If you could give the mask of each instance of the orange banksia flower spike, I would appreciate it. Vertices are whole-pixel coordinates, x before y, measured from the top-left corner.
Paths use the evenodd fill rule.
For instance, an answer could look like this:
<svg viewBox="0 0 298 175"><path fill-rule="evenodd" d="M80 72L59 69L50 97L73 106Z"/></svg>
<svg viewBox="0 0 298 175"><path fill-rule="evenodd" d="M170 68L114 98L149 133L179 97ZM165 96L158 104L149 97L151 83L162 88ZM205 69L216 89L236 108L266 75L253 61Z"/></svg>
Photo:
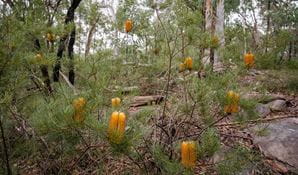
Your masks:
<svg viewBox="0 0 298 175"><path fill-rule="evenodd" d="M189 168L194 168L196 163L197 157L196 143L193 141L185 141L181 143L181 162L184 167Z"/></svg>
<svg viewBox="0 0 298 175"><path fill-rule="evenodd" d="M56 41L55 40L55 35L49 32L49 33L46 34L46 37L47 41L52 42Z"/></svg>
<svg viewBox="0 0 298 175"><path fill-rule="evenodd" d="M227 99L226 97L227 102L226 106L224 108L225 113L235 113L239 112L239 104L240 98L239 94L238 94L233 91L229 91L227 94Z"/></svg>
<svg viewBox="0 0 298 175"><path fill-rule="evenodd" d="M253 54L249 52L248 53L244 55L244 62L246 67L249 68L253 67L254 65L255 59Z"/></svg>
<svg viewBox="0 0 298 175"><path fill-rule="evenodd" d="M35 55L36 62L37 61L41 61L43 58L42 54L39 53Z"/></svg>
<svg viewBox="0 0 298 175"><path fill-rule="evenodd" d="M73 117L74 121L81 123L82 122L85 120L85 114L84 116L85 111L85 107L87 102L83 97L79 97L81 98L78 98L73 101L73 105L75 112Z"/></svg>
<svg viewBox="0 0 298 175"><path fill-rule="evenodd" d="M113 112L110 118L108 130L108 134L110 141L114 143L119 144L122 142L124 136L126 124L126 115L122 112L115 112L117 111Z"/></svg>
<svg viewBox="0 0 298 175"><path fill-rule="evenodd" d="M118 97L114 98L112 98L111 101L112 107L119 107L121 103L121 99Z"/></svg>
<svg viewBox="0 0 298 175"><path fill-rule="evenodd" d="M126 33L132 32L131 31L133 27L133 23L132 20L129 20L129 19L125 21L125 25L124 25Z"/></svg>
<svg viewBox="0 0 298 175"><path fill-rule="evenodd" d="M193 67L193 59L191 57L187 57L186 59L185 57L184 64L186 69L191 70Z"/></svg>
<svg viewBox="0 0 298 175"><path fill-rule="evenodd" d="M185 71L185 64L184 63L180 63L179 66L179 72L181 72Z"/></svg>

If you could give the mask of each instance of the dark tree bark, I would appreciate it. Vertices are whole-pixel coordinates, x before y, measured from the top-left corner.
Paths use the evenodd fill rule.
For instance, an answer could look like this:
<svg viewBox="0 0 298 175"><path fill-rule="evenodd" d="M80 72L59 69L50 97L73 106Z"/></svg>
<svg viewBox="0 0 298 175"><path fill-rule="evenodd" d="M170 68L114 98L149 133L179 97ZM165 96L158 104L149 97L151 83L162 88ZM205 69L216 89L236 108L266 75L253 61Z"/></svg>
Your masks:
<svg viewBox="0 0 298 175"><path fill-rule="evenodd" d="M46 86L48 93L51 93L52 91L50 79L48 71L48 67L45 65L41 65L40 68L44 82ZM34 45L35 49L39 51L41 48L40 43L38 39L35 39L35 41Z"/></svg>
<svg viewBox="0 0 298 175"><path fill-rule="evenodd" d="M269 39L270 25L270 17L269 12L271 8L271 2L272 1L268 0L267 7L267 13L268 11L267 18L267 32L266 30L267 34L267 43ZM266 43L265 53L266 52L267 54L268 51L268 47Z"/></svg>
<svg viewBox="0 0 298 175"><path fill-rule="evenodd" d="M294 43L290 41L289 46L288 59L291 60L292 56L292 43Z"/></svg>
<svg viewBox="0 0 298 175"><path fill-rule="evenodd" d="M66 41L68 37L68 33L67 35L65 35L60 39L59 44L57 55L57 60L53 70L53 80L56 82L60 81L59 80L59 72L61 68L61 60L63 56L63 52L65 48ZM65 23L66 25L74 21L74 17L76 8L78 7L81 1L82 0L73 0L71 3L71 5L68 10L67 13L65 20ZM67 50L70 51L71 49L71 54L68 55L72 55L71 59L73 59L73 48L74 43L75 39L75 29L73 29L71 33L69 44L68 48L72 48ZM73 66L70 67L69 75L73 76L71 77L69 77L69 79L73 78L73 82L72 83L74 82L74 73ZM73 42L72 44L70 43Z"/></svg>
<svg viewBox="0 0 298 175"><path fill-rule="evenodd" d="M201 27L202 31L205 31L206 30L205 25L206 27L205 18L205 1L206 0L202 1L202 7L201 11L202 15L203 18ZM201 48L200 51L200 58L202 59L204 55L204 48Z"/></svg>
<svg viewBox="0 0 298 175"><path fill-rule="evenodd" d="M212 72L214 69L214 48L210 48L210 61Z"/></svg>
<svg viewBox="0 0 298 175"><path fill-rule="evenodd" d="M74 71L73 56L73 48L75 41L76 31L74 27L71 33L68 47L68 55L70 60L69 81L72 82L70 83L74 85L75 74Z"/></svg>
<svg viewBox="0 0 298 175"><path fill-rule="evenodd" d="M201 12L203 20L202 21L202 27L201 25L202 31L205 31L206 28L205 27L206 23L205 18L206 13L205 15L206 7L205 2L206 4L205 0L203 1L202 2L202 7Z"/></svg>
<svg viewBox="0 0 298 175"><path fill-rule="evenodd" d="M10 0L2 0L3 2L8 4L10 7L11 8L15 7L14 6L14 3Z"/></svg>
<svg viewBox="0 0 298 175"><path fill-rule="evenodd" d="M297 47L298 45L297 40L295 41L293 41L293 58L297 58Z"/></svg>
<svg viewBox="0 0 298 175"><path fill-rule="evenodd" d="M4 154L6 156L2 156L4 157L3 160L5 160L7 172L7 175L11 175L12 174L9 161L8 148L7 148L5 135L2 121L2 116L0 116L0 121L1 135L3 144Z"/></svg>

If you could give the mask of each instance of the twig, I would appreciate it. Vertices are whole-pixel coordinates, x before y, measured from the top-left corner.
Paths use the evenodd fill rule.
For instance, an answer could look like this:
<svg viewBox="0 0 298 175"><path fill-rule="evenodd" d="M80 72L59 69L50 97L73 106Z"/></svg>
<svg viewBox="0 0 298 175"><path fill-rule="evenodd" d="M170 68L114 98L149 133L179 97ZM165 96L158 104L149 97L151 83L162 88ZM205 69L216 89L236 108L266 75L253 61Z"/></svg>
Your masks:
<svg viewBox="0 0 298 175"><path fill-rule="evenodd" d="M149 174L148 169L145 162L144 163L144 159L142 162L143 164L147 175ZM141 155L138 150L134 147L133 147L136 152L140 158L145 157Z"/></svg>
<svg viewBox="0 0 298 175"><path fill-rule="evenodd" d="M169 60L168 73L167 82L165 98L165 102L162 113L162 118L164 118L166 106L166 103L168 98L169 84L170 86L171 70L172 60L173 56L172 58L172 53L170 45L170 42L167 31L162 21L161 21L157 8L156 11L157 17L165 33L165 35L167 42L167 46L169 53Z"/></svg>
<svg viewBox="0 0 298 175"><path fill-rule="evenodd" d="M88 151L88 150L93 147L89 146L88 146L79 157L71 166L69 169L70 169L70 170L74 168L74 167L83 157Z"/></svg>
<svg viewBox="0 0 298 175"><path fill-rule="evenodd" d="M231 114L226 114L220 118L207 126L204 128L198 133L193 134L184 136L185 137L181 137L183 138L187 137L187 138L195 136L199 136L205 131L209 128L213 126L222 120L230 115ZM180 137L178 140L181 139Z"/></svg>
<svg viewBox="0 0 298 175"><path fill-rule="evenodd" d="M125 154L129 159L130 160L136 165L138 166L141 171L142 168L143 167L128 154Z"/></svg>
<svg viewBox="0 0 298 175"><path fill-rule="evenodd" d="M50 152L50 149L48 145L44 139L40 136L36 134L34 128L26 121L22 115L22 114L17 113L17 109L15 105L14 107L16 111L15 111L11 108L9 108L10 112L15 119L17 121L21 120L23 122L29 127L30 127L30 131L32 132L32 136L36 136L42 143L47 150L47 152L51 153ZM31 135L27 130L24 125L21 125L23 130L25 131L27 135ZM58 165L58 162L57 164L55 160L54 162Z"/></svg>
<svg viewBox="0 0 298 175"><path fill-rule="evenodd" d="M166 29L162 21L161 21L157 8L156 10L156 14L159 21L165 33L166 40L167 42L167 46L169 54L169 59L168 72L166 88L165 97L164 101L165 101L163 108L161 117L162 121L162 125L164 124L164 120L165 116L166 107L169 91L170 82L171 76L171 70L173 55L170 44L170 40ZM162 133L164 132L160 132L160 142L162 138Z"/></svg>
<svg viewBox="0 0 298 175"><path fill-rule="evenodd" d="M162 127L165 125L161 124L163 125L156 124L156 126L162 130L168 137L170 137L169 133Z"/></svg>
<svg viewBox="0 0 298 175"><path fill-rule="evenodd" d="M190 116L191 119L192 117L194 112L197 102L196 100L193 105L192 110Z"/></svg>

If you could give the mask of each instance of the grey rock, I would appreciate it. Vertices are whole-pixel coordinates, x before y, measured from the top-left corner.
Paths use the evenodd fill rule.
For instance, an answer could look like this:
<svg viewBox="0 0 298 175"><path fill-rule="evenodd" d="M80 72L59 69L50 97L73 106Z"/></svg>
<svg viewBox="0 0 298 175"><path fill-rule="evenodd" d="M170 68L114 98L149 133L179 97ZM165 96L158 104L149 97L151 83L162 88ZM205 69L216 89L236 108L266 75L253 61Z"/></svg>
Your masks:
<svg viewBox="0 0 298 175"><path fill-rule="evenodd" d="M288 119L280 120L265 126L268 131L265 136L259 136L253 133L253 142L259 147L261 151L265 156L282 162L289 167L289 170L294 172L298 170L298 118L290 118ZM260 124L252 128L254 130L260 128Z"/></svg>
<svg viewBox="0 0 298 175"><path fill-rule="evenodd" d="M222 145L218 151L211 157L211 161L215 164L220 162L224 160L225 159L225 155L230 149L230 148L224 145Z"/></svg>
<svg viewBox="0 0 298 175"><path fill-rule="evenodd" d="M276 101L271 101L273 102L268 103L269 106L272 111L283 111L286 107L286 101L284 100L274 100Z"/></svg>
<svg viewBox="0 0 298 175"><path fill-rule="evenodd" d="M271 111L270 112L270 107L268 105L259 103L259 104L256 105L256 110L257 114L261 117L264 117L268 115Z"/></svg>

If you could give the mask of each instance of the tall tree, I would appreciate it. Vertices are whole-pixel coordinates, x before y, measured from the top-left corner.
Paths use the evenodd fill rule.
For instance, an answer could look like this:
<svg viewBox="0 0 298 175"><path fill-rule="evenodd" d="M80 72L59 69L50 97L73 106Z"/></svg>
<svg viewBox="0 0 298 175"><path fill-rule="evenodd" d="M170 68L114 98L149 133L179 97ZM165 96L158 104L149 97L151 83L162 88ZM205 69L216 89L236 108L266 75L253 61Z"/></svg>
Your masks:
<svg viewBox="0 0 298 175"><path fill-rule="evenodd" d="M210 36L214 32L212 22L213 24L213 12L212 1L210 0L206 0L205 3L205 31L209 32ZM212 59L214 55L213 56L212 49L208 48L206 48L203 55L202 62L205 66L209 64L214 61Z"/></svg>
<svg viewBox="0 0 298 175"><path fill-rule="evenodd" d="M267 28L266 33L267 31L266 36L267 34L267 41L269 39L270 27L270 17L269 12L271 8L271 2L272 1L268 0L267 5ZM265 51L267 54L268 48L266 45Z"/></svg>
<svg viewBox="0 0 298 175"><path fill-rule="evenodd" d="M81 1L82 0L73 0L71 3L70 7L68 9L67 14L65 20L65 25L72 23L73 23L74 26L72 26L71 34L65 34L60 40L57 54L57 58L56 63L53 70L53 80L56 82L60 81L59 80L59 72L61 68L61 60L63 56L63 53L65 49L67 39L70 37L68 47L68 55L70 59L69 82L70 81L73 85L74 83L74 78L75 78L73 62L73 48L75 41L75 36L76 32L75 28L74 19L75 11L79 5Z"/></svg>
<svg viewBox="0 0 298 175"><path fill-rule="evenodd" d="M202 61L202 62L205 66L209 64L211 64L211 65L213 69L221 65L220 62L220 58L222 55L220 51L223 49L225 41L224 36L224 0L218 0L215 4L210 0L206 0L205 3L205 30L209 35L211 39L211 47L204 50L204 55ZM216 49L215 45L219 45L221 47L217 48ZM216 5L216 8L213 7Z"/></svg>
<svg viewBox="0 0 298 175"><path fill-rule="evenodd" d="M222 51L224 47L225 43L224 28L224 23L225 19L224 17L225 13L224 8L224 0L218 0L217 2L216 15L215 32L215 36L218 37L219 45L219 47L216 51L215 49L214 62L214 66L220 66L220 58L223 56Z"/></svg>

